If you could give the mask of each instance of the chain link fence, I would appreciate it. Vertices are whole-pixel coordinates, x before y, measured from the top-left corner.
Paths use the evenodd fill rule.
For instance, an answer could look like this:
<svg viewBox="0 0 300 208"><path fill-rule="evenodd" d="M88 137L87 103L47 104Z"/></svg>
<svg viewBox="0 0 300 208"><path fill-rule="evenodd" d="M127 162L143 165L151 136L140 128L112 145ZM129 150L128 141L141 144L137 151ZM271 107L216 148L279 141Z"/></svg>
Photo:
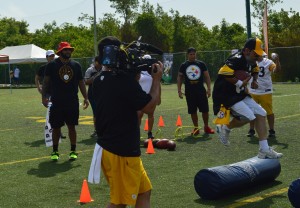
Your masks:
<svg viewBox="0 0 300 208"><path fill-rule="evenodd" d="M282 70L278 73L273 75L273 82L299 82L300 74L300 46L295 46L293 47L286 47L270 48L269 51L270 54L274 52L279 54ZM212 82L216 79L219 68L223 65L227 57L231 54L231 50L221 50L217 51L197 51L197 59L205 62L208 68ZM44 63L36 63L34 64L11 64L10 68L12 71L16 65L21 70L20 77L20 83L25 85L34 86L34 79L36 70ZM173 62L171 74L171 83L176 83L177 76L180 65L186 60L186 52L180 52L178 53L173 53ZM6 64L0 64L0 84L10 84L9 74L9 66ZM82 73L84 74L86 70L92 63L93 57L86 57L82 58L73 58L77 61L82 65ZM160 61L162 58L161 56L156 56Z"/></svg>

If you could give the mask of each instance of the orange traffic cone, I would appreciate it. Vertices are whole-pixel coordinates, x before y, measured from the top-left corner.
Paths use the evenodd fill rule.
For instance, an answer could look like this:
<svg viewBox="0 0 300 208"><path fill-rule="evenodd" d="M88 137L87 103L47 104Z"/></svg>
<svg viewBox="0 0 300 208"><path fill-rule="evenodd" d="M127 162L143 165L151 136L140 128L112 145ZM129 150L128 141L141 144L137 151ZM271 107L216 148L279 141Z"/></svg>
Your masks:
<svg viewBox="0 0 300 208"><path fill-rule="evenodd" d="M149 154L154 154L155 153L152 141L152 139L148 139L148 145L146 153Z"/></svg>
<svg viewBox="0 0 300 208"><path fill-rule="evenodd" d="M164 127L165 126L162 116L161 117L160 115L159 120L158 126L160 127Z"/></svg>
<svg viewBox="0 0 300 208"><path fill-rule="evenodd" d="M148 119L145 120L144 131L148 131Z"/></svg>
<svg viewBox="0 0 300 208"><path fill-rule="evenodd" d="M88 187L88 185L86 179L84 179L82 186L80 198L80 200L78 200L78 202L83 203L88 203L94 201L91 197L90 194Z"/></svg>
<svg viewBox="0 0 300 208"><path fill-rule="evenodd" d="M180 115L178 115L177 122L176 121L176 126L181 127L182 125L182 121Z"/></svg>

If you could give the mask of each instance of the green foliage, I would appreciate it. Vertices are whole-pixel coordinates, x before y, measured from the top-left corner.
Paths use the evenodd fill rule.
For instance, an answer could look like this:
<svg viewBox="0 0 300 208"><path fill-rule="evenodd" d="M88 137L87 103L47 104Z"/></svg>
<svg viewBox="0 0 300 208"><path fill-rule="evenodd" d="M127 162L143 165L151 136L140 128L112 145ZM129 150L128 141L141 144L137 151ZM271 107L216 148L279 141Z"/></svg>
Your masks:
<svg viewBox="0 0 300 208"><path fill-rule="evenodd" d="M139 5L139 1L137 0L108 0L112 3L111 7L116 9L116 13L121 14L121 15L124 19L124 24L128 24L134 18L136 10L137 10Z"/></svg>
<svg viewBox="0 0 300 208"><path fill-rule="evenodd" d="M0 49L1 49L7 46L20 45L28 44L31 42L32 36L28 31L28 23L25 21L18 21L13 18L9 18L5 17L4 18L0 18L0 26L1 24L0 31Z"/></svg>
<svg viewBox="0 0 300 208"><path fill-rule="evenodd" d="M286 11L282 10L279 12L270 14L268 19L269 21L268 27L269 33L268 37L269 37L270 46L277 47L295 46L299 46L300 44L299 34L300 32L300 19L299 12L291 11Z"/></svg>

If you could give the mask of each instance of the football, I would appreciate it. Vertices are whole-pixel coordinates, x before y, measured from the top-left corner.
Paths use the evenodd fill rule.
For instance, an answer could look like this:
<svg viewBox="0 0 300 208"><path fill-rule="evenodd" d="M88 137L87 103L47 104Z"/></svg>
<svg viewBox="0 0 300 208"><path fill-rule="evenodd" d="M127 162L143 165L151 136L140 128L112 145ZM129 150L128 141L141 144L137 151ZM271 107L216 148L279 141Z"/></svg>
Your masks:
<svg viewBox="0 0 300 208"><path fill-rule="evenodd" d="M156 147L156 143L161 140L159 139L153 139L152 142L154 147Z"/></svg>
<svg viewBox="0 0 300 208"><path fill-rule="evenodd" d="M168 144L169 140L167 139L162 139L156 143L156 147L159 149L167 149L168 148Z"/></svg>
<svg viewBox="0 0 300 208"><path fill-rule="evenodd" d="M176 143L174 141L170 140L169 139L167 146L168 146L167 149L169 151L175 151L176 145Z"/></svg>
<svg viewBox="0 0 300 208"><path fill-rule="evenodd" d="M243 70L236 70L235 69L234 74L237 79L242 81L246 79L251 76L249 73Z"/></svg>
<svg viewBox="0 0 300 208"><path fill-rule="evenodd" d="M272 53L271 56L272 59L275 60L278 58L278 54L276 53Z"/></svg>

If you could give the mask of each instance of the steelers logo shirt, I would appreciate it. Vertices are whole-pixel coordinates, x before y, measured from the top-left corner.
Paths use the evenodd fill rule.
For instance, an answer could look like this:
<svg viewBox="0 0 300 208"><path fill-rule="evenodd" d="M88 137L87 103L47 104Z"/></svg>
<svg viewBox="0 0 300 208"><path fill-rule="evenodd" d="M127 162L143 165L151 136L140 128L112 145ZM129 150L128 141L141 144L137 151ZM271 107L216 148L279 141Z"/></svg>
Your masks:
<svg viewBox="0 0 300 208"><path fill-rule="evenodd" d="M203 83L204 79L203 76L203 72L208 70L204 62L202 62L197 60L193 62L188 61L184 62L180 67L179 72L183 74L184 76L185 82L185 90L198 90L196 91L200 90L198 89L205 90Z"/></svg>

